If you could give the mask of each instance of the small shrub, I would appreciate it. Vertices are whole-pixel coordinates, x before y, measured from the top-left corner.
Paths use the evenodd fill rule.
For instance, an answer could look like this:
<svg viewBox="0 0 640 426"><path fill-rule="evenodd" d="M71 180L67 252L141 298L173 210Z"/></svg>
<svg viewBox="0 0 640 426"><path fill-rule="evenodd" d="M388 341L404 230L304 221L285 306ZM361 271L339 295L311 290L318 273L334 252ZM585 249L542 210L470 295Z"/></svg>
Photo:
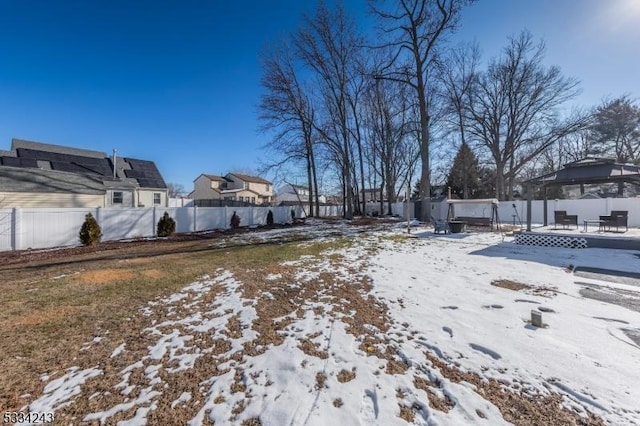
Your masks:
<svg viewBox="0 0 640 426"><path fill-rule="evenodd" d="M238 229L240 226L241 219L240 218L236 213L235 210L231 218L231 225L232 229Z"/></svg>
<svg viewBox="0 0 640 426"><path fill-rule="evenodd" d="M272 225L274 224L274 220L273 213L270 209L267 215L266 222L267 220L267 225Z"/></svg>
<svg viewBox="0 0 640 426"><path fill-rule="evenodd" d="M291 212L291 216L292 222L295 222L296 219L295 212L292 208Z"/></svg>
<svg viewBox="0 0 640 426"><path fill-rule="evenodd" d="M174 219L169 216L168 212L165 212L158 222L157 227L157 236L162 237L167 237L173 235L175 232L176 227L176 223Z"/></svg>
<svg viewBox="0 0 640 426"><path fill-rule="evenodd" d="M98 243L102 237L101 230L99 225L91 213L86 213L85 220L83 224L79 233L79 238L82 244L86 246L92 245Z"/></svg>

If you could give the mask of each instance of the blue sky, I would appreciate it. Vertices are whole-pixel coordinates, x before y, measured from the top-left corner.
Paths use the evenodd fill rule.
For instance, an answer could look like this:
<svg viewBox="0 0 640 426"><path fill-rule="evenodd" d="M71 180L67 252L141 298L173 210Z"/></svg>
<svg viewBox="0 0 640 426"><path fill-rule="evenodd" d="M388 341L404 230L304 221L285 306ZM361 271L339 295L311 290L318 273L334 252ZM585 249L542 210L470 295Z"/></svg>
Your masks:
<svg viewBox="0 0 640 426"><path fill-rule="evenodd" d="M188 192L199 173L221 174L230 171L255 171L264 152L260 149L267 137L258 133L257 108L260 97L260 50L300 25L301 13L314 11L314 2L294 0L252 1L170 1L0 0L0 149L9 149L12 137L110 152L114 147L121 155L155 161L167 181L183 184ZM593 106L606 97L628 93L637 97L640 67L640 0L482 0L466 10L456 40L477 40L486 58L497 55L509 36L527 28L538 38L545 38L548 50L547 63L561 66L565 74L581 79L583 91L576 104ZM366 12L365 0L345 1L350 11Z"/></svg>

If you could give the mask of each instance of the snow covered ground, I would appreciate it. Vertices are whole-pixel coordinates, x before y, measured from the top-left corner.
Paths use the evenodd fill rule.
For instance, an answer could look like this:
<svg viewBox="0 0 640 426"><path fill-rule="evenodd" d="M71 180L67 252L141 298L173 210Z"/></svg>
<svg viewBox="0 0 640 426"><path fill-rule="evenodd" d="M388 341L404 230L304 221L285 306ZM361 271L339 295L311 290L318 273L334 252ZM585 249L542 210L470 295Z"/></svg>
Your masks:
<svg viewBox="0 0 640 426"><path fill-rule="evenodd" d="M253 275L219 269L175 294L149 303L131 323L147 325L116 341L107 335L89 341L86 352L94 346L111 344L110 355L97 365L82 365L82 353L67 372L43 376L44 392L27 406L31 411L70 410L76 423L88 422L125 425L156 424L170 410L177 424L311 425L420 424L426 425L507 424L504 405L488 396L493 386L516 395L557 397L563 407L587 420L589 412L614 425L640 424L640 312L583 296L585 288L596 286L632 298L639 296L640 287L632 281L617 283L573 275L574 269L585 266L640 273L638 253L619 250L589 249L583 250L519 246L497 233L438 235L420 227L407 239L402 229L354 234L352 246L289 262L261 273L260 283ZM340 226L308 226L314 237L330 238ZM480 381L456 380L449 369L478 376ZM529 324L532 309L542 313L543 329ZM249 238L269 239L281 231Z"/></svg>

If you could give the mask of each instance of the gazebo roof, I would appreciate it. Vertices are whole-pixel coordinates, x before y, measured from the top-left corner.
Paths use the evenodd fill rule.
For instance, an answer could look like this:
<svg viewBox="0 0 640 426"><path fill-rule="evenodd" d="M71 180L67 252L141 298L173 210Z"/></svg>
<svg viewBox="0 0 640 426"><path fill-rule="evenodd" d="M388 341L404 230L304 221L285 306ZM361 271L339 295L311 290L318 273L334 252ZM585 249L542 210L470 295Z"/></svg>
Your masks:
<svg viewBox="0 0 640 426"><path fill-rule="evenodd" d="M563 165L562 169L526 181L526 183L538 186L556 186L580 184L615 183L616 182L629 182L640 184L640 166L631 164L619 163L612 159L587 157L577 161Z"/></svg>

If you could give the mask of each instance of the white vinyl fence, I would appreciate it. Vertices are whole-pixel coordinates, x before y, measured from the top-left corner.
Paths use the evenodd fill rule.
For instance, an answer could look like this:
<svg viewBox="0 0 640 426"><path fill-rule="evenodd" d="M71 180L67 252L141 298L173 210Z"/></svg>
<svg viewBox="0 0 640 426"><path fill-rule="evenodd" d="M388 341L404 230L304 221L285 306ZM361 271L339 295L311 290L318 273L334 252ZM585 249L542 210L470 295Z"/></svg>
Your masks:
<svg viewBox="0 0 640 426"><path fill-rule="evenodd" d="M340 205L324 205L319 207L319 217L339 217L343 216L343 207ZM309 206L306 204L304 210L300 205L286 207L294 211L296 218L305 218L308 216ZM314 207L314 214L315 212L315 205Z"/></svg>
<svg viewBox="0 0 640 426"><path fill-rule="evenodd" d="M607 198L603 199L565 200L547 200L547 225L554 225L554 210L565 210L569 215L578 215L578 224L582 226L583 220L597 219L602 215L609 215L612 210L621 210L628 211L628 225L632 227L640 227L640 198ZM527 200L518 200L516 201L500 201L498 208L499 221L504 224L514 224L519 225L521 221L526 227L527 215ZM540 225L544 223L544 200L533 200L532 205L532 224ZM446 218L447 209L445 207L440 210L442 219ZM490 217L490 209L485 206L485 217ZM479 213L475 216L481 217L483 215ZM441 204L446 205L446 200ZM458 205L455 210L458 212Z"/></svg>
<svg viewBox="0 0 640 426"><path fill-rule="evenodd" d="M175 208L78 208L0 209L0 251L30 249L38 249L79 245L79 232L87 213L93 214L100 226L103 234L102 241L108 241L124 239L152 237L156 236L157 223L166 210L176 222L176 231L180 233L197 232L218 229L228 229L234 210L241 219L241 226L265 225L269 209L273 212L274 223L291 223L290 207L177 207Z"/></svg>

